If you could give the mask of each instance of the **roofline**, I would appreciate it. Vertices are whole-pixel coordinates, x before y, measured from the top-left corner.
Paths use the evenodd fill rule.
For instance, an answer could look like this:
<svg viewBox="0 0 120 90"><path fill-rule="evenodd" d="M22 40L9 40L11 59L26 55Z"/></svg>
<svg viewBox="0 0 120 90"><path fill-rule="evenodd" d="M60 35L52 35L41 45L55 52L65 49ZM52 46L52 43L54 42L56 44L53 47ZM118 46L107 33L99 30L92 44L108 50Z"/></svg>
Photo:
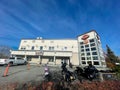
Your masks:
<svg viewBox="0 0 120 90"><path fill-rule="evenodd" d="M31 38L23 38L20 40L78 40L76 39L68 39L70 38L66 39L68 38L64 39L43 39Z"/></svg>
<svg viewBox="0 0 120 90"><path fill-rule="evenodd" d="M77 37L81 36L90 32L94 32L93 31L96 33L97 33L97 36L98 34L96 31L96 30L93 29L93 30L91 30L82 34L77 36Z"/></svg>

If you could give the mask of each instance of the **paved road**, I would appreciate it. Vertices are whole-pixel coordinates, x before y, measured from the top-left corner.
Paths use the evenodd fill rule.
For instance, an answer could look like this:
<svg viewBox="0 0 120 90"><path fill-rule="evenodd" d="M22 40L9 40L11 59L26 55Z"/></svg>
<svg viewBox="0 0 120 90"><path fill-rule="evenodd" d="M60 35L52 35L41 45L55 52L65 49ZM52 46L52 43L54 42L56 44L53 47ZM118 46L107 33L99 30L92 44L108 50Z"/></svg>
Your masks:
<svg viewBox="0 0 120 90"><path fill-rule="evenodd" d="M3 66L0 66L0 85L4 84L17 82L22 83L24 83L32 80L37 81L43 80L44 74L44 66L30 65L30 70L28 70L26 65L22 65L18 66L13 66L9 68L9 72L7 77L2 77L5 69L7 67ZM50 68L49 66L50 70L58 70L61 68L59 66L53 67L50 66Z"/></svg>

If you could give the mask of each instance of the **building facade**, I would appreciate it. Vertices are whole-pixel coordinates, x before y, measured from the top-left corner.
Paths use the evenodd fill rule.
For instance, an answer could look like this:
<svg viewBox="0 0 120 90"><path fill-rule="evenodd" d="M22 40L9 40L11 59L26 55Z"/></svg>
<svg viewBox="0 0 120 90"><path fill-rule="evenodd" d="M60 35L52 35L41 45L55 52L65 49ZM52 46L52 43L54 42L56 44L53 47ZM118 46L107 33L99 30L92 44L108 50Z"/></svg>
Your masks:
<svg viewBox="0 0 120 90"><path fill-rule="evenodd" d="M97 67L106 67L105 59L103 53L101 45L100 37L98 35L96 31L93 30L89 32L78 36L77 39L44 39L40 37L38 37L35 39L22 39L19 46L19 49L15 51L16 50L11 51L11 55L14 56L26 58L28 60L34 63L38 63L45 64L47 63L53 65L60 65L62 61L63 62L66 62L68 65L70 62L74 65L79 65L84 66L88 65L88 61L90 61Z"/></svg>
<svg viewBox="0 0 120 90"><path fill-rule="evenodd" d="M79 55L80 65L84 66L88 65L88 62L93 62L91 63L97 67L106 67L106 64L104 55L101 44L100 38L96 31L93 30L93 31L88 32L83 34L79 36L78 37L78 48L79 46L78 51L79 49L78 53L79 51L78 55L79 53L78 57Z"/></svg>
<svg viewBox="0 0 120 90"><path fill-rule="evenodd" d="M78 54L78 47L77 40L67 39L61 39L63 40L59 39L60 40L52 39L43 39L40 37L36 38L38 39L22 39L20 43L19 49L16 51L11 51L12 56L23 57L30 61L34 63L39 63L44 64L49 63L47 64L58 65L56 64L60 65L62 61L63 62L66 62L68 65L70 62L75 65L79 65Z"/></svg>

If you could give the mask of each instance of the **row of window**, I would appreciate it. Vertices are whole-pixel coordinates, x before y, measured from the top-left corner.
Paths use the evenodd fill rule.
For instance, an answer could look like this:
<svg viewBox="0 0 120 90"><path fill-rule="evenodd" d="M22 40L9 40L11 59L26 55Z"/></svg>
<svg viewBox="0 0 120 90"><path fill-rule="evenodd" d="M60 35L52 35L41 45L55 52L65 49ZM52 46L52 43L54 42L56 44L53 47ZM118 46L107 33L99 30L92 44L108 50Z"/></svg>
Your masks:
<svg viewBox="0 0 120 90"><path fill-rule="evenodd" d="M82 44L81 49L85 47L85 48L89 48L89 45L88 43L87 45L83 46ZM95 43L91 43L93 44L90 44L91 47L95 46Z"/></svg>
<svg viewBox="0 0 120 90"><path fill-rule="evenodd" d="M88 52L87 51L86 55L89 56L92 54L93 55L97 55L97 52L90 52L92 53ZM81 56L85 56L85 53L81 53Z"/></svg>
<svg viewBox="0 0 120 90"><path fill-rule="evenodd" d="M90 39L89 42L92 43L96 41L94 39ZM81 45L85 43L84 42L80 42Z"/></svg>
<svg viewBox="0 0 120 90"><path fill-rule="evenodd" d="M100 65L98 61L94 61L93 64L94 65ZM82 64L87 64L89 61L88 62L82 61Z"/></svg>
<svg viewBox="0 0 120 90"><path fill-rule="evenodd" d="M81 52L88 51L90 51L90 49L90 48L85 48L87 49L81 49ZM93 47L92 49L91 47L91 51L94 51L96 50L96 47Z"/></svg>
<svg viewBox="0 0 120 90"><path fill-rule="evenodd" d="M81 57L81 60L98 60L98 56L93 56L92 58L90 57Z"/></svg>
<svg viewBox="0 0 120 90"><path fill-rule="evenodd" d="M54 50L54 46L49 46L49 50ZM62 50L67 50L68 48L67 47L63 47ZM26 48L25 47L21 47L21 50L26 50ZM33 46L32 45L31 50L34 50L35 48L35 46ZM40 46L39 50L43 50L43 46Z"/></svg>

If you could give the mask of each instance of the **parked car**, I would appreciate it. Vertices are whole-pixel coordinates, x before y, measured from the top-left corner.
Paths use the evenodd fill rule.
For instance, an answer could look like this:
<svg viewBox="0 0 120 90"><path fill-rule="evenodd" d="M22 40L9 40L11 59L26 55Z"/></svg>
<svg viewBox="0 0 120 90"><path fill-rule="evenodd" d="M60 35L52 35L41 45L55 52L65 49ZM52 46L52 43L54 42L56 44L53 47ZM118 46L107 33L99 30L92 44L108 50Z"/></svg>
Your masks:
<svg viewBox="0 0 120 90"><path fill-rule="evenodd" d="M7 59L0 59L0 65L6 65L7 63Z"/></svg>
<svg viewBox="0 0 120 90"><path fill-rule="evenodd" d="M19 57L11 57L7 59L0 59L0 64L3 65L9 64L12 65L16 65L23 64L27 64L27 60L24 59Z"/></svg>

